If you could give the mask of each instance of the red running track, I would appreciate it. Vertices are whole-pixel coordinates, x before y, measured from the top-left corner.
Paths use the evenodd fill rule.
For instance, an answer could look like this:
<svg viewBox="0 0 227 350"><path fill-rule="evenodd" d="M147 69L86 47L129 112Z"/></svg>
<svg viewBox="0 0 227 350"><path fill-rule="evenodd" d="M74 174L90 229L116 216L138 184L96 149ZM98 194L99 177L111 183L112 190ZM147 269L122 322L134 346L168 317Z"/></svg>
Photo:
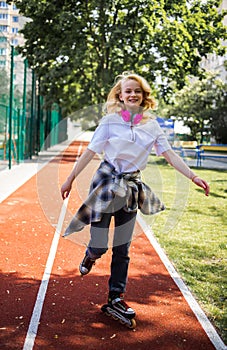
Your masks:
<svg viewBox="0 0 227 350"><path fill-rule="evenodd" d="M131 349L148 350L211 350L215 348L203 329L140 226L136 227L137 235L131 245L129 277L126 297L127 301L136 311L137 329L131 330L101 313L100 306L106 302L111 250L97 262L90 274L81 278L77 268L84 254L84 246L89 235L88 229L76 235L75 242L60 237L57 227L62 206L60 187L73 165L76 155L83 151L85 144L75 142L62 154L49 163L26 183L1 203L1 284L0 288L1 300L0 349L71 350L77 349L84 350L112 349L125 350ZM80 176L71 194L62 231L65 226L87 192L91 176L97 164L96 158ZM53 247L53 239L55 239L56 255L52 252L53 265L49 264L49 273L47 260ZM47 288L42 300L37 300L37 296L40 286ZM37 304L36 313L32 312ZM38 309L40 313L40 320L37 314Z"/></svg>

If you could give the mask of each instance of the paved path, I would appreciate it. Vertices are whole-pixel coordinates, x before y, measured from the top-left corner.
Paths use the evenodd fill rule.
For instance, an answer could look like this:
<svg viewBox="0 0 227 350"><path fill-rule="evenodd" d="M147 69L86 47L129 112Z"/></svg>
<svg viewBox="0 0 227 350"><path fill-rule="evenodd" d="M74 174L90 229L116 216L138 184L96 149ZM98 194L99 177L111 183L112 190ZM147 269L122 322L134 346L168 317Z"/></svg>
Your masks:
<svg viewBox="0 0 227 350"><path fill-rule="evenodd" d="M158 245L151 231L139 216L135 231L135 238L132 243L130 256L131 256L127 294L127 300L137 313L137 328L133 331L106 317L100 311L101 305L106 302L111 250L99 260L90 274L81 278L78 271L78 266L84 254L84 248L89 236L88 229L65 240L59 236L86 195L90 179L98 163L98 159L94 159L80 176L75 184L70 199L63 204L58 190L74 164L75 156L79 156L84 150L85 144L81 141L73 143L69 148L66 144L54 148L40 157L39 164L25 164L10 172L0 173L0 180L4 187L1 206L1 284L0 288L1 298L0 349L21 349L25 350L38 349L70 350L79 349L85 350L112 349L126 350L131 349L148 350L196 350L227 349ZM44 162L51 159L49 163Z"/></svg>

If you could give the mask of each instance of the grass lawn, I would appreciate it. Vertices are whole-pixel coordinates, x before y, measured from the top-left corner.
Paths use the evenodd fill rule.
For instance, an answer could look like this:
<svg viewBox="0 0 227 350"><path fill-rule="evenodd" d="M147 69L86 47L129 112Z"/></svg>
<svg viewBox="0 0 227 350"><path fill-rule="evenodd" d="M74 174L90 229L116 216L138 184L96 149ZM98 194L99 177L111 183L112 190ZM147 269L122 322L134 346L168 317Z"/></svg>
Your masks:
<svg viewBox="0 0 227 350"><path fill-rule="evenodd" d="M210 196L206 197L202 190L172 168L162 159L156 161L157 158L151 157L147 167L143 172L143 180L159 195L167 209L163 212L154 216L144 216L145 221L151 226L154 233L160 244L179 273L201 306L220 334L224 342L227 342L227 203L227 171L203 169L195 168L196 174L205 179L210 184L211 190Z"/></svg>

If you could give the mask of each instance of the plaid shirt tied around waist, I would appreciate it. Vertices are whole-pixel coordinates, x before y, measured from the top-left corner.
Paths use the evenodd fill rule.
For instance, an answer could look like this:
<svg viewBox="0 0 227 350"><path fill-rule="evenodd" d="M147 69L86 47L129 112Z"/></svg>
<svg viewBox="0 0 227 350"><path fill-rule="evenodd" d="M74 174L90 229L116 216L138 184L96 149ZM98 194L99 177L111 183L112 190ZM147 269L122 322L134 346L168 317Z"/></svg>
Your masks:
<svg viewBox="0 0 227 350"><path fill-rule="evenodd" d="M84 227L92 222L96 222L100 221L104 213L112 213L122 208L127 212L136 212L139 208L143 214L149 215L157 213L165 209L164 205L151 189L146 184L142 182L140 171L129 173L116 173L114 167L106 161L102 161L94 176L90 187L89 194L87 198L78 210L63 235L64 237L74 232L81 231Z"/></svg>

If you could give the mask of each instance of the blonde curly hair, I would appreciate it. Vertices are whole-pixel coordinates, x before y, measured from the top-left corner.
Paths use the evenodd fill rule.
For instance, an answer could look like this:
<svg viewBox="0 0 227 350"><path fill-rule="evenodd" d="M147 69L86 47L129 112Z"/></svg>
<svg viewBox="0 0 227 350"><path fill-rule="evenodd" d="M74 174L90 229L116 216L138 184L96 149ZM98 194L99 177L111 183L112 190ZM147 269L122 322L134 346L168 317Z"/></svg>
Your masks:
<svg viewBox="0 0 227 350"><path fill-rule="evenodd" d="M122 84L126 81L132 79L132 80L136 80L140 85L143 92L143 100L141 105L144 118L142 118L147 120L148 114L150 118L152 116L148 113L144 112L150 110L155 107L155 101L153 97L151 95L151 88L148 82L141 76L137 74L130 72L125 72L120 75L118 75L115 79L115 83L108 95L107 100L104 106L104 111L108 113L117 113L124 109L124 103L120 100L119 96L121 93L122 88Z"/></svg>

